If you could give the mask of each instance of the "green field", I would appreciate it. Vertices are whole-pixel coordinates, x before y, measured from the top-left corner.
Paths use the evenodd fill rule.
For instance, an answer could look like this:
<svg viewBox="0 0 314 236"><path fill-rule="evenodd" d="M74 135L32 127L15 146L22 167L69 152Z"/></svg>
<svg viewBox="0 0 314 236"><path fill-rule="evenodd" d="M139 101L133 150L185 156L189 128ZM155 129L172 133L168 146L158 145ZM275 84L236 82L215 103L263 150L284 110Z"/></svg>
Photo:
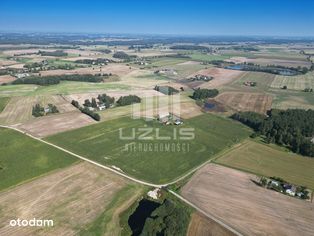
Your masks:
<svg viewBox="0 0 314 236"><path fill-rule="evenodd" d="M156 183L164 183L180 176L209 159L219 152L234 145L247 137L251 133L248 129L240 124L225 118L207 114L205 114L185 121L183 126L166 126L154 121L145 121L141 119L133 120L126 117L93 125L75 130L55 135L47 138L47 140L100 163L108 165L113 165L132 176L148 181ZM174 139L174 132L178 132L178 128L195 128L195 138L192 140L184 140ZM171 137L171 140L138 140L139 135L144 133L137 129L146 127L152 128L153 133L148 136L156 139L157 131L161 137ZM163 145L180 145L180 151L176 148L169 151L159 149L147 150L142 146L142 150L139 150L141 145L151 145L157 144L166 147ZM135 139L127 140L121 140L119 137L119 129L123 128L123 136L129 136L132 132L133 127L137 135ZM124 146L134 144L138 150L126 150ZM185 152L183 149L185 144Z"/></svg>
<svg viewBox="0 0 314 236"><path fill-rule="evenodd" d="M283 86L287 86L288 89L295 90L303 90L306 88L310 88L314 89L314 74L313 72L309 72L303 75L293 76L281 76L277 75L271 85L271 87L276 88L282 88Z"/></svg>
<svg viewBox="0 0 314 236"><path fill-rule="evenodd" d="M268 91L273 95L273 101L272 108L283 109L314 109L314 98L313 93L309 93L301 91L289 90L276 89L272 89Z"/></svg>
<svg viewBox="0 0 314 236"><path fill-rule="evenodd" d="M104 83L93 83L81 82L63 81L56 85L45 86L31 85L14 85L0 86L0 97L11 96L23 96L44 95L61 94L82 93L95 92L107 90L126 90L131 87L127 85L108 82Z"/></svg>
<svg viewBox="0 0 314 236"><path fill-rule="evenodd" d="M269 73L255 72L246 72L245 74L238 79L233 82L231 86L233 88L240 89L248 89L248 87L244 86L243 83L247 81L255 82L257 83L256 87L249 87L250 90L255 91L264 91L264 92L268 90L275 76L274 75Z"/></svg>
<svg viewBox="0 0 314 236"><path fill-rule="evenodd" d="M0 86L0 97L18 96L24 96L30 94L35 91L38 87L37 85L7 85L5 86Z"/></svg>
<svg viewBox="0 0 314 236"><path fill-rule="evenodd" d="M8 129L0 128L0 190L10 187L44 174L50 171L67 166L78 160L70 155L24 135L16 131Z"/></svg>
<svg viewBox="0 0 314 236"><path fill-rule="evenodd" d="M182 63L188 60L188 58L184 58L166 57L158 57L160 58L152 59L149 61L152 63L144 67L158 67L169 66L177 64Z"/></svg>
<svg viewBox="0 0 314 236"><path fill-rule="evenodd" d="M219 60L224 60L229 58L229 56L223 55L214 55L199 53L194 53L190 55L188 55L192 60L199 61L206 61L204 62L208 61Z"/></svg>
<svg viewBox="0 0 314 236"><path fill-rule="evenodd" d="M9 97L0 97L0 112L2 112L6 106L10 99Z"/></svg>
<svg viewBox="0 0 314 236"><path fill-rule="evenodd" d="M248 141L243 144L235 148L218 158L215 162L231 167L242 170L254 173L255 174L271 177L273 176L280 177L292 183L306 186L314 190L314 177L313 173L314 167L314 159L308 158L288 152L274 145L268 145L253 141Z"/></svg>

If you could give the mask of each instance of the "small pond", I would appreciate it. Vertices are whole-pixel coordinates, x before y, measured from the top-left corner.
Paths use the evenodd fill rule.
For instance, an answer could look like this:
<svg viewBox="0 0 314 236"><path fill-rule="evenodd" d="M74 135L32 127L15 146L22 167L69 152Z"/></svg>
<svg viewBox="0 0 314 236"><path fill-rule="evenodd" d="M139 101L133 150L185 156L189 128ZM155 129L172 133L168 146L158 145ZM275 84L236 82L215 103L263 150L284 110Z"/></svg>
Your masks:
<svg viewBox="0 0 314 236"><path fill-rule="evenodd" d="M142 231L146 220L156 208L157 208L162 204L156 203L158 202L151 201L147 199L142 199L139 203L138 207L136 209L130 217L129 216L128 223L132 231L132 236L136 236L140 235Z"/></svg>

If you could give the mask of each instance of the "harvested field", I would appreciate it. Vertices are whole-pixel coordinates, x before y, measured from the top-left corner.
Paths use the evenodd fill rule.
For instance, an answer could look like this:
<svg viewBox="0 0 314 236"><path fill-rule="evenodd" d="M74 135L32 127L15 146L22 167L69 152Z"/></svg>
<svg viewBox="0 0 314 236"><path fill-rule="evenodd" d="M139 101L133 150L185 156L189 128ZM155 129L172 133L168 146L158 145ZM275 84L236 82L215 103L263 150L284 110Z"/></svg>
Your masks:
<svg viewBox="0 0 314 236"><path fill-rule="evenodd" d="M276 88L282 88L283 86L287 86L288 89L295 90L303 90L307 88L311 88L314 89L314 74L313 72L309 72L303 75L293 76L281 76L277 75L271 85L271 87Z"/></svg>
<svg viewBox="0 0 314 236"><path fill-rule="evenodd" d="M102 213L111 202L117 193L127 185L126 180L105 170L87 163L80 163L75 165L40 178L7 191L0 193L0 206L1 210L0 219L0 234L4 236L19 235L77 235L80 230L93 221ZM53 219L54 227L10 227L8 222L12 219L33 219L34 217L38 219Z"/></svg>
<svg viewBox="0 0 314 236"><path fill-rule="evenodd" d="M33 118L32 115L32 108L36 103L38 98L34 97L12 97L0 115L0 123L3 124L15 124L19 123L24 122Z"/></svg>
<svg viewBox="0 0 314 236"><path fill-rule="evenodd" d="M233 236L234 234L221 226L212 220L206 217L200 213L194 213L191 218L187 234L187 236Z"/></svg>
<svg viewBox="0 0 314 236"><path fill-rule="evenodd" d="M136 117L155 118L160 114L164 114L171 113L175 114L175 115L184 119L189 119L198 116L202 114L201 107L195 104L195 101L188 97L180 95L175 95L171 96L167 96L148 98L144 99L141 104L137 104L130 108L130 112L132 112L132 115Z"/></svg>
<svg viewBox="0 0 314 236"><path fill-rule="evenodd" d="M184 119L192 118L202 114L201 108L194 103L196 102L189 98L174 96L173 100L167 96L163 95L158 97L147 97L143 99L141 104L136 104L128 106L121 107L117 107L98 112L101 116L102 120L109 120L127 116L130 117L132 116L138 118L138 117L154 119L156 118L158 114L164 114L170 112Z"/></svg>
<svg viewBox="0 0 314 236"><path fill-rule="evenodd" d="M214 79L208 82L206 82L202 83L201 87L206 88L210 88L217 87L230 83L240 77L244 72L241 71L231 70L220 68L211 68L209 69L203 69L189 76L190 77L194 77L192 76L199 75L210 76L214 77Z"/></svg>
<svg viewBox="0 0 314 236"><path fill-rule="evenodd" d="M251 181L258 179L253 175L244 173L240 171L217 165L212 164L208 164L194 174L193 178L182 188L182 195L197 206L220 219L245 235L300 235L309 236L314 234L314 226L312 223L314 216L313 203L296 199L258 186Z"/></svg>
<svg viewBox="0 0 314 236"><path fill-rule="evenodd" d="M18 69L23 69L25 64L23 63L19 63L15 64L7 66L7 68Z"/></svg>
<svg viewBox="0 0 314 236"><path fill-rule="evenodd" d="M252 111L260 113L266 113L266 111L270 109L272 104L272 98L270 95L266 95L261 93L251 93L231 92L224 92L214 99L234 110L241 111Z"/></svg>
<svg viewBox="0 0 314 236"><path fill-rule="evenodd" d="M124 96L132 95L136 95L142 98L148 97L161 96L165 96L165 95L157 91L152 89L150 90L143 90L145 89L139 90L134 90L130 89L132 90L111 91L110 90L103 92L105 93L109 96L113 97L117 100L119 97ZM78 93L80 94L76 94L66 95L65 98L70 102L73 100L75 100L82 104L84 103L85 99L97 98L100 93Z"/></svg>
<svg viewBox="0 0 314 236"><path fill-rule="evenodd" d="M257 58L251 59L253 58L239 57L233 57L224 61L228 61L236 63L244 63L244 62L248 63L252 63L265 66L268 65L275 65L289 67L299 67L297 66L306 67L310 67L311 65L311 63L307 61L287 59L266 58Z"/></svg>
<svg viewBox="0 0 314 236"><path fill-rule="evenodd" d="M181 66L186 65L198 65L201 63L197 61L185 61L187 62L183 62L176 65L179 65Z"/></svg>
<svg viewBox="0 0 314 236"><path fill-rule="evenodd" d="M232 83L229 87L234 88L238 90L239 89L244 92L250 92L254 91L254 92L258 91L263 92L268 91L275 77L275 75L274 74L259 72L243 72L245 73ZM256 82L256 86L252 87L243 85L246 82Z"/></svg>
<svg viewBox="0 0 314 236"><path fill-rule="evenodd" d="M14 124L23 123L30 120L35 119L32 115L32 108L36 103L40 103L41 105L46 106L50 103L56 105L60 113L75 111L76 109L68 102L59 95L55 95L53 96L39 96L17 97L12 97L10 101L0 115L0 122L3 124Z"/></svg>
<svg viewBox="0 0 314 236"><path fill-rule="evenodd" d="M9 83L15 80L16 78L10 75L3 75L1 76L0 77L0 84Z"/></svg>
<svg viewBox="0 0 314 236"><path fill-rule="evenodd" d="M0 68L3 67L4 67L18 63L16 61L12 60L1 59L0 62Z"/></svg>
<svg viewBox="0 0 314 236"><path fill-rule="evenodd" d="M23 124L17 126L18 128L38 137L45 137L49 135L55 134L66 131L82 127L90 124L97 123L92 118L78 111L72 111L74 112L69 112L61 114L55 114L37 118L35 118L30 121Z"/></svg>
<svg viewBox="0 0 314 236"><path fill-rule="evenodd" d="M111 73L115 75L122 76L123 76L129 73L135 69L130 68L130 67L123 64L113 63L115 64L111 64L103 66L95 66L82 68L78 68L73 70L60 70L62 69L55 70L41 71L41 75L44 76L55 75L59 75L78 74L90 74L107 73Z"/></svg>

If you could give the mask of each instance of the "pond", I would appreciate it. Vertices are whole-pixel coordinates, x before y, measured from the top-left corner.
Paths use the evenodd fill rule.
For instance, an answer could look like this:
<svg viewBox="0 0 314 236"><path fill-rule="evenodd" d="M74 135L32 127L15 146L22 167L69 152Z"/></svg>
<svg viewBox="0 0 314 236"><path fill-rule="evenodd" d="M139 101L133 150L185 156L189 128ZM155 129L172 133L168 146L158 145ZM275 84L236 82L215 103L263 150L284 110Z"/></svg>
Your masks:
<svg viewBox="0 0 314 236"><path fill-rule="evenodd" d="M149 218L149 217L154 210L158 208L161 204L157 203L158 202L151 201L147 199L142 199L139 203L138 207L136 209L130 217L129 216L128 223L132 231L132 236L136 236L140 235L143 229L146 219Z"/></svg>
<svg viewBox="0 0 314 236"><path fill-rule="evenodd" d="M207 109L212 109L216 107L216 104L208 102L204 104L204 108Z"/></svg>

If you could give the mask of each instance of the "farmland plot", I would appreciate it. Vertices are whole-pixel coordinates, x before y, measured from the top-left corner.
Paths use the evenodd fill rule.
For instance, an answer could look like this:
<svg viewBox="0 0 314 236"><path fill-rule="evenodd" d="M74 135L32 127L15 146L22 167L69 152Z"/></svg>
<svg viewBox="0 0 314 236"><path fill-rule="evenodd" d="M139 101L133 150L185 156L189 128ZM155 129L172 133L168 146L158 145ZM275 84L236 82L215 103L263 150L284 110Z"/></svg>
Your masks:
<svg viewBox="0 0 314 236"><path fill-rule="evenodd" d="M106 208L115 197L117 193L128 185L125 179L100 168L84 162L53 173L17 187L0 193L0 234L4 236L17 235L77 235L79 231L95 220ZM18 218L23 219L49 219L53 220L54 227L10 227L9 220Z"/></svg>
<svg viewBox="0 0 314 236"><path fill-rule="evenodd" d="M198 171L186 185L182 188L182 195L197 206L231 226L245 235L300 235L309 236L314 234L314 225L311 223L314 217L313 203L297 199L269 190L257 186L252 180L257 180L256 176L222 166L212 164L208 164Z"/></svg>
<svg viewBox="0 0 314 236"><path fill-rule="evenodd" d="M267 110L271 109L272 101L272 97L269 95L267 95L259 93L251 93L231 92L224 92L214 99L234 110L241 111L252 111L260 113L266 113Z"/></svg>

